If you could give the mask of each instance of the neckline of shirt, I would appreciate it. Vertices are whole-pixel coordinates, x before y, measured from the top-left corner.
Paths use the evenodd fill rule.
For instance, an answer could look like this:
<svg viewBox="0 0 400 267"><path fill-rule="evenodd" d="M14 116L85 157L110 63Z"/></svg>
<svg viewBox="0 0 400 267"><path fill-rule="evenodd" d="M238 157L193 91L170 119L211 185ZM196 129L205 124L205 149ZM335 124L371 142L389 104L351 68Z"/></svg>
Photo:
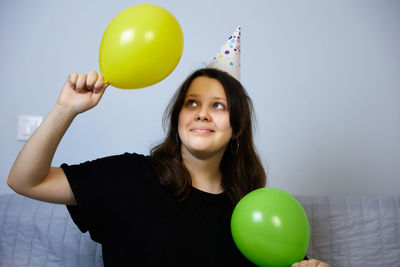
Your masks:
<svg viewBox="0 0 400 267"><path fill-rule="evenodd" d="M191 192L196 195L201 197L217 199L222 197L226 194L224 192L215 194L216 193L212 193L204 191L192 186L191 188Z"/></svg>

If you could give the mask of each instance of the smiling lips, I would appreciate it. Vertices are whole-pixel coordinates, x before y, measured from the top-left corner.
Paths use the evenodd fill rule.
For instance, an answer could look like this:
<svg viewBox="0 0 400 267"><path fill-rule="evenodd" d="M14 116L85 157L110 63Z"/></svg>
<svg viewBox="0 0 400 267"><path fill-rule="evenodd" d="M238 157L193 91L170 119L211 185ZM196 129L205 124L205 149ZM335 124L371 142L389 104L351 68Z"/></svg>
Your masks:
<svg viewBox="0 0 400 267"><path fill-rule="evenodd" d="M215 131L207 127L192 127L194 128L190 128L190 131L194 133L201 134L210 134L214 132Z"/></svg>

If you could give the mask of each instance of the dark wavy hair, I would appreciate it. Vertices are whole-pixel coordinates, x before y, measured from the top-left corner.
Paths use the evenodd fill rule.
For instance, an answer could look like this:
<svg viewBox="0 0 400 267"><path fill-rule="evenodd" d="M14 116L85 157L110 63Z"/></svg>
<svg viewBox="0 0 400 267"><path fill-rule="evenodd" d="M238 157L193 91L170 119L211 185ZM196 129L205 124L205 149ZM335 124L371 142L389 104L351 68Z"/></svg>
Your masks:
<svg viewBox="0 0 400 267"><path fill-rule="evenodd" d="M183 83L172 98L163 116L163 126L167 133L166 137L163 142L152 148L150 152L150 162L161 184L180 200L186 199L191 190L191 177L188 171L182 162L181 151L181 143L178 132L178 118L188 90L193 80L198 77L203 76L218 80L224 88L227 99L230 118L230 122L232 129L232 138L226 149L220 164L220 168L222 173L222 187L234 205L246 194L255 189L265 187L266 181L266 175L263 167L254 147L253 140L253 128L252 124L254 111L252 102L242 84L237 80L227 73L213 68L203 68L192 73Z"/></svg>

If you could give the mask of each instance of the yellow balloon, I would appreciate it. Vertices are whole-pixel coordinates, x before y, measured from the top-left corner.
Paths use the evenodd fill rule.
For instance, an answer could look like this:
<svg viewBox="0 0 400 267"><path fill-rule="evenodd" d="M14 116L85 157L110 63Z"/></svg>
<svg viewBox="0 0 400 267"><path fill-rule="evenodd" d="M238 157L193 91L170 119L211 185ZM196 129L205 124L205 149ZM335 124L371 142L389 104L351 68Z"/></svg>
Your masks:
<svg viewBox="0 0 400 267"><path fill-rule="evenodd" d="M123 89L136 89L146 87L154 84L166 78L176 67L182 55L184 39L182 30L177 20L170 12L163 8L156 5L148 4L142 4L129 7L118 14L110 23L105 31L100 45L99 60L100 70L106 82L110 83L112 86Z"/></svg>

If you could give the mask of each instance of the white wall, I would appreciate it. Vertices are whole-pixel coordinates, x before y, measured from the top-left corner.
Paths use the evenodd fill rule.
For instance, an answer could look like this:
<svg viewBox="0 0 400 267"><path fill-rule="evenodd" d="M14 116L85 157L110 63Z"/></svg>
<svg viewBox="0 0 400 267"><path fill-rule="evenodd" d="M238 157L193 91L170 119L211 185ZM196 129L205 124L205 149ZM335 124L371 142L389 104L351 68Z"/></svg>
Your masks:
<svg viewBox="0 0 400 267"><path fill-rule="evenodd" d="M126 91L109 87L99 106L76 119L60 145L54 159L54 166L63 162L77 163L98 157L130 151L146 154L152 144L162 139L161 116L170 96L192 70L206 65L237 26L242 25L242 81L254 101L258 121L257 126L256 143L269 175L269 185L279 187L294 194L383 194L398 193L400 186L400 52L400 1L343 1L217 1L213 0L193 1L168 0L145 2L162 5L177 17L184 31L185 45L182 59L175 71L161 83L145 89ZM17 116L21 114L47 115L54 104L66 77L71 72L86 72L92 69L98 70L98 51L102 35L107 25L116 14L129 6L144 2L123 0L103 1L52 0L24 1L5 0L0 2L0 79L2 87L0 91L0 193L12 191L5 185L9 170L23 143L16 140Z"/></svg>

